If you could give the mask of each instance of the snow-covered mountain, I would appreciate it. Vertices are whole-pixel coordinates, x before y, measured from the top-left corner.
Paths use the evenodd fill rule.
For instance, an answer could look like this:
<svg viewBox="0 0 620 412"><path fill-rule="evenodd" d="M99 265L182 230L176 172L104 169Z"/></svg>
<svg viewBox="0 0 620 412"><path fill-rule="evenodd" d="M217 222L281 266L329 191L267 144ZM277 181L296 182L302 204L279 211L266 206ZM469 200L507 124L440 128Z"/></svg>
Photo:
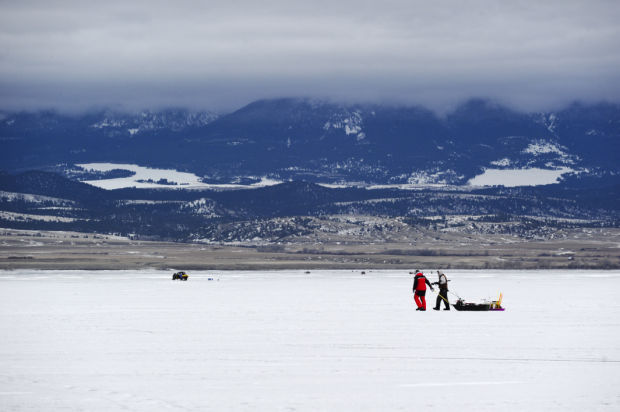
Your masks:
<svg viewBox="0 0 620 412"><path fill-rule="evenodd" d="M218 115L210 112L198 112L180 109L176 110L167 110L159 112L149 111L144 111L129 114L111 111L106 111L100 114L94 119L95 121L90 127L103 130L109 136L130 134L132 136L142 133L163 130L167 130L176 132L191 128L202 127L217 119Z"/></svg>
<svg viewBox="0 0 620 412"><path fill-rule="evenodd" d="M366 105L344 105L305 99L274 99L254 102L230 114L219 116L212 113L174 110L128 114L106 111L78 116L67 116L49 112L27 113L1 113L0 118L0 137L3 149L0 155L4 170L13 172L34 169L59 171L84 181L92 178L72 165L98 162L131 164L193 173L209 184L226 184L268 177L276 181L302 180L326 184L353 185L462 185L482 180L485 184L504 183L525 170L525 183L534 184L530 176L549 176L542 183L552 183L563 175L608 177L620 175L620 106L611 104L585 105L575 104L554 113L520 113L485 100L471 100L443 117L421 107Z"/></svg>
<svg viewBox="0 0 620 412"><path fill-rule="evenodd" d="M0 228L117 233L136 238L200 242L236 242L256 244L291 242L352 242L362 239L369 242L409 242L424 233L466 236L504 235L530 239L553 238L584 227L617 227L620 211L620 106L609 104L588 106L576 104L553 113L520 113L484 100L471 100L443 117L423 108L370 105L345 105L302 99L259 100L227 115L174 110L128 114L109 111L70 116L49 112L25 113L0 113L0 161Z"/></svg>

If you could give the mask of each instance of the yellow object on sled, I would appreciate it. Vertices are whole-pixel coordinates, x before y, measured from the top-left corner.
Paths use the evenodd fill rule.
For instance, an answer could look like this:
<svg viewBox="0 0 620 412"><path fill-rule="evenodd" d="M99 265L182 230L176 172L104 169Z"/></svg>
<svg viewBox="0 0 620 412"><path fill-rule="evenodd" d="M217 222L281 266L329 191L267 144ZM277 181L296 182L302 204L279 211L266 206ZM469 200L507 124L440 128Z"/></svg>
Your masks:
<svg viewBox="0 0 620 412"><path fill-rule="evenodd" d="M501 292L499 295L499 299L496 301L492 301L491 305L491 309L501 309L501 303L503 298L503 294Z"/></svg>

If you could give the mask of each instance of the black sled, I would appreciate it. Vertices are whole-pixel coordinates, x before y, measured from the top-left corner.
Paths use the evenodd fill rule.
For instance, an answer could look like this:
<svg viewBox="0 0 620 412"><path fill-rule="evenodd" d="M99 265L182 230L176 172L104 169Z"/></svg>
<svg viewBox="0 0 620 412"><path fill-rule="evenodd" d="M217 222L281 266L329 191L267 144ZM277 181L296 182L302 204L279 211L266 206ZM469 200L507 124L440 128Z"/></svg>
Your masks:
<svg viewBox="0 0 620 412"><path fill-rule="evenodd" d="M503 311L505 310L501 305L503 295L500 293L499 299L497 301L478 303L470 303L466 302L462 299L458 299L456 303L452 306L458 311Z"/></svg>

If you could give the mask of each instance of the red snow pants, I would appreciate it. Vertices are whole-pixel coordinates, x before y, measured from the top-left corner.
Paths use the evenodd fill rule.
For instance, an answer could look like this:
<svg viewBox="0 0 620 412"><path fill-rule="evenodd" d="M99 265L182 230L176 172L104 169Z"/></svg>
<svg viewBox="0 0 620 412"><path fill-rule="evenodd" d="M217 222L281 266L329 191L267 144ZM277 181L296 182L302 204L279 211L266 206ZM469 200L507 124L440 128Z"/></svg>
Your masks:
<svg viewBox="0 0 620 412"><path fill-rule="evenodd" d="M416 304L418 308L422 308L422 309L426 310L426 306L425 293L423 294L419 294L419 292L415 292L417 293L414 293L414 299Z"/></svg>

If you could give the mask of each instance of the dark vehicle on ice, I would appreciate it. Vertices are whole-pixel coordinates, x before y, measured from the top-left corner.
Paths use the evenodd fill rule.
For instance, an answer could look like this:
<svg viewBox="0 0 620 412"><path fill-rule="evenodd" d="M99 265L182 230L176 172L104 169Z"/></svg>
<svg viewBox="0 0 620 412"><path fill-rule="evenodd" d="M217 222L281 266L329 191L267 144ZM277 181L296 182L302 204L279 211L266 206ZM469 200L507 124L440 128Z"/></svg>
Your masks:
<svg viewBox="0 0 620 412"><path fill-rule="evenodd" d="M187 281L187 280L189 276L183 271L179 271L181 272L177 272L172 275L172 280L176 280Z"/></svg>

